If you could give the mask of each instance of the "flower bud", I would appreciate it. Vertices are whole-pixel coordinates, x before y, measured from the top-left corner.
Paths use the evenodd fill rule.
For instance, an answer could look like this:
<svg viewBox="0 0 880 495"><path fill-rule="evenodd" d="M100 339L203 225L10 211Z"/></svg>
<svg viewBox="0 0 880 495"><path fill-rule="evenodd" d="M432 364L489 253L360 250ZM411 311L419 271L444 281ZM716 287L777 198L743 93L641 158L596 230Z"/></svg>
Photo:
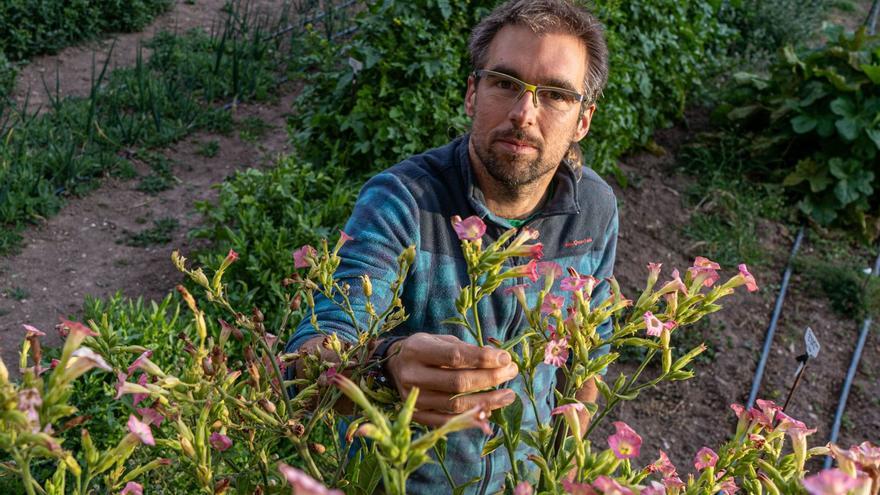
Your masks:
<svg viewBox="0 0 880 495"><path fill-rule="evenodd" d="M414 245L410 245L402 253L399 258L399 262L401 261L405 262L407 266L412 266L414 263L416 254L416 250Z"/></svg>
<svg viewBox="0 0 880 495"><path fill-rule="evenodd" d="M183 451L186 456L192 459L196 459L196 453L191 443L186 437L181 435L179 439L180 444Z"/></svg>
<svg viewBox="0 0 880 495"><path fill-rule="evenodd" d="M326 447L322 444L315 442L313 442L308 445L311 451L319 455L323 455L326 451Z"/></svg>
<svg viewBox="0 0 880 495"><path fill-rule="evenodd" d="M264 398L259 400L259 403L262 408L267 412L271 414L274 414L276 410L276 406L271 402L267 399Z"/></svg>
<svg viewBox="0 0 880 495"><path fill-rule="evenodd" d="M290 309L294 311L298 311L300 309L302 302L302 297L301 293L297 293L294 297L290 304Z"/></svg>
<svg viewBox="0 0 880 495"><path fill-rule="evenodd" d="M361 276L363 290L365 297L372 297L373 290L370 278L368 275L365 274Z"/></svg>
<svg viewBox="0 0 880 495"><path fill-rule="evenodd" d="M256 307L254 307L252 311L253 319L254 322L261 323L264 321L264 316L260 309Z"/></svg>

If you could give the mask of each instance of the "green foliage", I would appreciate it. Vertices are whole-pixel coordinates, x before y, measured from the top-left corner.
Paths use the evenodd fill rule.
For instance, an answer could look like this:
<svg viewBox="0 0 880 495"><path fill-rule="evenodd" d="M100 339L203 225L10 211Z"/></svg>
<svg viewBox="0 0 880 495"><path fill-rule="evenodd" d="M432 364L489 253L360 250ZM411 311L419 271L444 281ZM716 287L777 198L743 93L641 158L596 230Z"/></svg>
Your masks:
<svg viewBox="0 0 880 495"><path fill-rule="evenodd" d="M86 1L44 0L6 0L0 3L0 51L13 60L20 60L36 55L53 52L78 41L91 38L103 32L127 32L140 30L157 15L167 10L172 4L172 0L108 0Z"/></svg>
<svg viewBox="0 0 880 495"><path fill-rule="evenodd" d="M127 237L124 244L135 247L148 247L154 245L166 244L171 241L173 232L179 227L179 222L175 219L170 217L166 217L153 222L154 226L138 233L127 233Z"/></svg>
<svg viewBox="0 0 880 495"><path fill-rule="evenodd" d="M146 152L142 154L142 158L149 163L152 173L143 177L137 187L137 190L151 194L156 194L159 192L169 189L173 186L175 179L171 172L171 163L166 156L156 153Z"/></svg>
<svg viewBox="0 0 880 495"><path fill-rule="evenodd" d="M782 187L777 184L754 181L747 176L749 165L743 149L746 145L740 137L723 134L703 135L699 142L682 148L677 164L679 171L696 177L696 181L688 188L684 202L693 213L689 222L682 227L683 233L694 241L694 250L725 266L734 266L739 263L753 265L767 262L768 251L766 241L759 230L763 219L778 221L785 220L784 197Z"/></svg>
<svg viewBox="0 0 880 495"><path fill-rule="evenodd" d="M215 140L211 140L211 141L200 143L195 153L206 158L212 158L218 154L220 148L219 141Z"/></svg>
<svg viewBox="0 0 880 495"><path fill-rule="evenodd" d="M240 254L241 259L229 268L230 280L235 280L235 284L230 286L230 298L243 308L253 303L261 307L277 307L286 292L281 286L281 280L293 272L292 251L306 243L316 244L321 238L330 237L336 228L341 228L350 212L357 189L356 183L339 169L316 167L289 156L280 160L274 168L264 172L252 168L241 172L219 186L219 197L216 205L207 202L197 203L197 210L205 216L205 226L195 229L194 236L212 239L212 250L197 257L200 263L214 266L231 248Z"/></svg>
<svg viewBox="0 0 880 495"><path fill-rule="evenodd" d="M726 104L720 106L717 112L735 126L734 132L743 134L750 143L748 149L756 165L755 170L788 188L803 213L821 225L855 226L869 239L877 236L877 172L880 161L880 37L867 37L862 30L853 35L844 33L840 27L828 30L829 44L821 49L798 52L787 46L767 77L738 73L739 85Z"/></svg>
<svg viewBox="0 0 880 495"><path fill-rule="evenodd" d="M229 130L232 126L229 112L205 104L217 98L253 99L265 96L272 88L279 52L262 34L263 20L251 18L233 8L224 29L211 35L196 32L183 36L160 34L150 45L155 53L148 63L138 56L134 66L107 72L106 67L94 67L93 88L88 98L61 98L58 80L50 102L51 111L36 116L10 107L0 111L0 252L8 252L20 241L19 233L25 225L55 214L63 203L60 196L81 194L93 188L104 174L131 170L121 157L127 149L142 147L158 147L174 142L199 129ZM143 188L154 192L168 186L169 175L160 173L144 182Z"/></svg>
<svg viewBox="0 0 880 495"><path fill-rule="evenodd" d="M17 73L16 67L12 64L2 52L0 52L0 100L4 99L6 95L10 93L14 87L15 80Z"/></svg>
<svg viewBox="0 0 880 495"><path fill-rule="evenodd" d="M604 0L596 2L600 17L606 25L610 55L610 71L608 85L598 104L590 135L582 143L587 163L601 173L618 172L616 161L619 156L636 146L645 145L656 129L667 127L683 113L688 97L699 91L704 84L719 68L721 53L732 34L717 18L717 12L710 1L653 0L644 2L624 2Z"/></svg>
<svg viewBox="0 0 880 495"><path fill-rule="evenodd" d="M360 172L372 171L390 166L404 158L448 142L450 135L464 132L467 126L462 102L469 65L466 53L467 31L493 2L483 0L466 3L428 0L409 2L376 2L359 14L355 21L357 30L352 38L342 43L328 41L312 30L304 40L304 51L298 62L306 81L303 91L294 104L297 114L291 129L293 140L299 154L304 160Z"/></svg>
<svg viewBox="0 0 880 495"><path fill-rule="evenodd" d="M723 22L736 30L737 36L729 48L732 61L740 66L765 67L773 58L780 47L788 45L802 46L815 41L819 32L821 24L828 12L829 4L828 0L732 0L723 4L721 15Z"/></svg>
<svg viewBox="0 0 880 495"><path fill-rule="evenodd" d="M299 154L304 160L362 171L381 169L408 156L447 142L451 136L467 131L468 125L461 103L470 66L467 56L465 35L481 16L495 5L494 1L453 2L422 0L413 2L377 2L359 14L356 23L358 30L347 43L329 43L314 32L307 40L299 65L308 83L295 104L298 113L291 130ZM708 1L682 2L671 0L653 0L649 2L623 2L609 0L596 2L598 15L607 24L611 69L609 85L600 101L591 136L585 142L586 161L602 173L616 170L616 159L629 148L646 143L655 129L669 125L683 110L688 93L699 87L714 67L714 56L730 33L715 17L715 10Z"/></svg>

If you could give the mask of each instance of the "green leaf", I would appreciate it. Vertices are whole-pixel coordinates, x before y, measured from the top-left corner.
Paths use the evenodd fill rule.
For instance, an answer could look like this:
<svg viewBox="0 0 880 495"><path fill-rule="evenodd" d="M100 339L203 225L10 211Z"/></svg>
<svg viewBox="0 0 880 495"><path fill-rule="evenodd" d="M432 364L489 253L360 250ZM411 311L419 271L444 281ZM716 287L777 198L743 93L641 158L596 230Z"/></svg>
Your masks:
<svg viewBox="0 0 880 495"><path fill-rule="evenodd" d="M518 394L512 403L501 410L503 416L504 416L508 426L508 431L515 432L520 432L523 414L523 403Z"/></svg>
<svg viewBox="0 0 880 495"><path fill-rule="evenodd" d="M880 148L880 129L874 128L870 129L865 129L868 136L879 150Z"/></svg>
<svg viewBox="0 0 880 495"><path fill-rule="evenodd" d="M485 443L481 453L481 457L484 457L490 454L503 444L504 438L504 432L502 431Z"/></svg>
<svg viewBox="0 0 880 495"><path fill-rule="evenodd" d="M757 104L735 108L726 114L726 115L729 120L741 120L745 119L749 117L758 111L761 110L762 106Z"/></svg>
<svg viewBox="0 0 880 495"><path fill-rule="evenodd" d="M832 179L828 174L828 166L812 159L808 158L799 161L795 166L795 170L786 176L783 182L783 186L790 187L798 184L804 181L808 181L811 192L815 193L826 189L832 183Z"/></svg>
<svg viewBox="0 0 880 495"><path fill-rule="evenodd" d="M837 115L845 117L852 117L856 115L857 111L855 103L850 98L842 97L838 97L830 103L830 110Z"/></svg>
<svg viewBox="0 0 880 495"><path fill-rule="evenodd" d="M880 85L880 65L873 65L861 64L860 67L873 83Z"/></svg>
<svg viewBox="0 0 880 495"><path fill-rule="evenodd" d="M836 121L835 126L841 136L848 141L854 141L858 136L861 130L861 124L855 119L846 117Z"/></svg>
<svg viewBox="0 0 880 495"><path fill-rule="evenodd" d="M814 117L807 115L799 115L791 119L792 128L796 133L800 134L804 134L813 130L817 126L818 122Z"/></svg>

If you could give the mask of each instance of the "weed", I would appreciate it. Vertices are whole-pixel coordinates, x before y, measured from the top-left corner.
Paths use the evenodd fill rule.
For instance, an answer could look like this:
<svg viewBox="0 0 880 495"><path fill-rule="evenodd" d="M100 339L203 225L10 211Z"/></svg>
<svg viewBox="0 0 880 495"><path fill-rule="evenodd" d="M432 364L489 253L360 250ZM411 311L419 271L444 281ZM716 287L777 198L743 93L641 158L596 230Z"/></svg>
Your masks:
<svg viewBox="0 0 880 495"><path fill-rule="evenodd" d="M880 314L880 279L868 275L863 272L863 267L857 264L823 260L820 256L798 256L794 264L795 270L803 275L807 281L806 288L813 296L825 296L829 301L833 310L839 315L844 318L858 321L867 316Z"/></svg>
<svg viewBox="0 0 880 495"><path fill-rule="evenodd" d="M6 296L10 298L20 302L28 298L30 294L26 289L19 287L14 287L6 291Z"/></svg>
<svg viewBox="0 0 880 495"><path fill-rule="evenodd" d="M219 141L215 140L205 142L201 143L196 151L196 154L207 158L211 158L217 155L219 151Z"/></svg>
<svg viewBox="0 0 880 495"><path fill-rule="evenodd" d="M127 245L135 247L147 247L153 245L157 245L166 244L171 241L173 232L179 227L179 223L175 218L167 217L154 221L153 227L137 233L128 233L124 243Z"/></svg>
<svg viewBox="0 0 880 495"><path fill-rule="evenodd" d="M10 313L11 311L11 310L4 308L0 308L0 317L4 316Z"/></svg>
<svg viewBox="0 0 880 495"><path fill-rule="evenodd" d="M138 154L150 165L152 173L143 177L136 189L149 194L154 194L172 188L176 179L171 172L171 162L164 156L158 153L148 152Z"/></svg>
<svg viewBox="0 0 880 495"><path fill-rule="evenodd" d="M246 142L254 143L262 139L272 128L274 127L257 117L247 117L240 122L241 129L239 132L240 139Z"/></svg>

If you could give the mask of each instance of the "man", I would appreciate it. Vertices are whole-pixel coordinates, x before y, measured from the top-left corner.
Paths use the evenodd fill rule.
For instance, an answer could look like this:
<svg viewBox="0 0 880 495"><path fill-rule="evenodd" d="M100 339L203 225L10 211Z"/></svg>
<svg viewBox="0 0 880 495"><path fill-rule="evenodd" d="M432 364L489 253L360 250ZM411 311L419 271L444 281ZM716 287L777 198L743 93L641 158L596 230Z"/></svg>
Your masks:
<svg viewBox="0 0 880 495"><path fill-rule="evenodd" d="M512 403L522 384L508 354L495 348L478 348L462 328L441 322L455 315L454 302L460 288L468 283L466 267L450 217L477 215L488 225L484 242L491 242L508 229L527 225L540 231L545 260L603 279L612 275L617 235L617 208L613 193L606 183L579 162L578 142L587 135L598 96L607 78L607 51L601 26L590 13L565 0L513 0L498 7L473 30L469 45L474 71L468 80L464 106L472 121L471 132L442 147L411 158L375 176L364 186L345 230L354 238L341 249L343 260L337 274L351 284L354 304L363 312L363 300L358 275L369 274L373 287L372 303L379 309L388 304L398 254L411 244L418 251L401 296L410 318L374 351L388 358L384 372L403 397L415 386L420 390L414 421L437 426L455 414L479 404L490 411ZM472 493L494 493L500 490L511 464L503 448L482 459L479 455L487 438L478 430L460 432L448 440L446 466L458 485L477 477ZM514 297L502 295L504 287L529 281L512 279L479 305L484 335L506 341L527 325ZM548 421L556 379L555 368L542 364L535 383L539 408L537 419L528 407L523 419L525 426ZM327 300L318 300L316 310L323 332L336 332L341 339L356 340L350 321ZM411 493L449 492L448 483L438 464L422 467L408 482ZM287 351L318 349L322 338L305 320L288 345ZM596 386L590 381L577 395L584 403L596 400ZM526 297L533 302L543 283L529 286ZM593 298L607 298L608 283L601 283ZM489 389L497 389L450 399L458 393ZM523 460L528 449L524 444L517 457ZM511 260L511 267L526 260Z"/></svg>

